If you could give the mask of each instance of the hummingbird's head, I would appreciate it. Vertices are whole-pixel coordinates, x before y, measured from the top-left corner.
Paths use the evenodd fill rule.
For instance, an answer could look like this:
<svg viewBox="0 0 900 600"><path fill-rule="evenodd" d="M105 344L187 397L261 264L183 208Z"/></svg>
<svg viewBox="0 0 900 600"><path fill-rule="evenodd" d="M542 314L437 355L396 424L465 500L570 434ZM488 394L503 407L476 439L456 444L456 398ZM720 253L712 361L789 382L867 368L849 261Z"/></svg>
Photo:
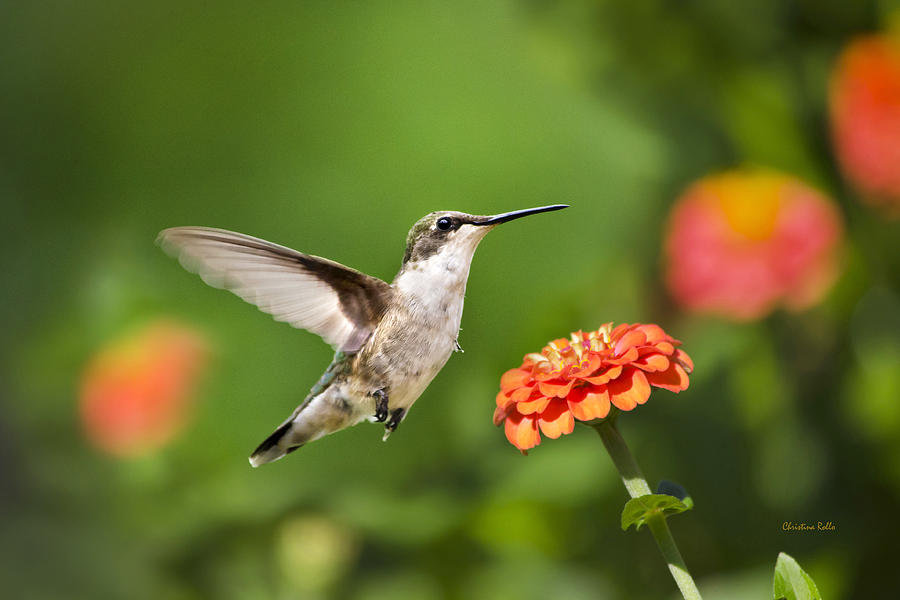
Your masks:
<svg viewBox="0 0 900 600"><path fill-rule="evenodd" d="M563 209L568 205L552 205L487 216L475 215L453 211L439 211L430 213L415 223L409 232L402 265L423 261L443 251L448 251L470 260L478 244L485 235L498 224L533 214Z"/></svg>

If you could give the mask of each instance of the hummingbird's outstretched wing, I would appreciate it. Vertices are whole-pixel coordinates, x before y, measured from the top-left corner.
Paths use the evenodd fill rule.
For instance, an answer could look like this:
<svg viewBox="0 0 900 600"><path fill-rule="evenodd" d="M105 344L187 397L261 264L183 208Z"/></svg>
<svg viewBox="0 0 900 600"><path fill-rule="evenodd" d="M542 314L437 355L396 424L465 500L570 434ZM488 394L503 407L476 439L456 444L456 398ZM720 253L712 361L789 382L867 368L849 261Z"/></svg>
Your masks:
<svg viewBox="0 0 900 600"><path fill-rule="evenodd" d="M348 353L356 352L362 347L380 320L393 293L393 288L383 281L324 258L309 255L250 236L225 230L202 227L178 227L162 230L156 241L169 254L176 257L187 270L199 274L206 283L214 287L227 289L281 321L317 334L338 350Z"/></svg>

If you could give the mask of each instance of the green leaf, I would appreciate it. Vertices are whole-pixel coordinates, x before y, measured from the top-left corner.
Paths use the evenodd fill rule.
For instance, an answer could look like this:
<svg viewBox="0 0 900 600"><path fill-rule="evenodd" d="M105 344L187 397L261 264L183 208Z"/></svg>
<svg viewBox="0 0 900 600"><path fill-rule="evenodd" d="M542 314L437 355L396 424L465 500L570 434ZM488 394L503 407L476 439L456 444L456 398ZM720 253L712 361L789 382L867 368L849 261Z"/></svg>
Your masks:
<svg viewBox="0 0 900 600"><path fill-rule="evenodd" d="M778 557L775 568L773 590L773 599L778 600L821 600L821 596L814 582L810 577L799 565L794 558L782 552Z"/></svg>
<svg viewBox="0 0 900 600"><path fill-rule="evenodd" d="M623 531L632 525L638 530L651 518L657 515L667 516L680 513L691 509L694 503L688 498L689 504L673 496L665 494L650 494L631 499L627 502L622 512L621 523Z"/></svg>

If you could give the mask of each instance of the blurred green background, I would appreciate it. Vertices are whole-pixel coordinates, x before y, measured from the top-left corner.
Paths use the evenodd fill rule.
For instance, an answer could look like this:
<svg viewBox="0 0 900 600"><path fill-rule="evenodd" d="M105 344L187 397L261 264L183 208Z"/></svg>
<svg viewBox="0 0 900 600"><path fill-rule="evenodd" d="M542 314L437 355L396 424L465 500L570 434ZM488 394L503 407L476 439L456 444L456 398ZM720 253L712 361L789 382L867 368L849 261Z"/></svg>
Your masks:
<svg viewBox="0 0 900 600"><path fill-rule="evenodd" d="M894 565L900 521L900 227L859 205L835 168L826 122L827 74L842 44L885 23L886 3L839 0L694 0L329 3L161 2L4 3L0 8L0 145L2 368L0 376L0 583L7 598L124 598L559 599L672 597L674 587L648 533L622 533L618 516L627 496L597 438L587 427L521 456L490 423L500 374L553 338L608 322L659 322L697 362L689 391L676 396L661 391L620 425L651 482L674 478L691 491L697 509L671 521L682 551L706 598L767 598L777 552L788 551L813 575L827 598L889 598L900 594ZM408 226L431 210L452 209L482 214L564 202L573 208L503 226L485 239L474 261L460 341L466 353L455 355L386 445L378 428L366 424L323 439L278 463L252 471L245 456L292 410L328 363L332 352L319 338L275 322L229 294L205 286L152 245L160 228L201 224L236 230L334 259L389 281L398 270ZM661 234L668 206L694 178L741 164L760 164L796 174L834 196L846 218L848 239L843 276L824 303L809 311L741 325L679 313L660 285ZM171 444L136 458L114 458L91 446L77 412L79 381L92 356L122 334L159 317L175 319L207 335L213 349L189 422ZM783 522L834 521L833 533L802 534L781 531Z"/></svg>

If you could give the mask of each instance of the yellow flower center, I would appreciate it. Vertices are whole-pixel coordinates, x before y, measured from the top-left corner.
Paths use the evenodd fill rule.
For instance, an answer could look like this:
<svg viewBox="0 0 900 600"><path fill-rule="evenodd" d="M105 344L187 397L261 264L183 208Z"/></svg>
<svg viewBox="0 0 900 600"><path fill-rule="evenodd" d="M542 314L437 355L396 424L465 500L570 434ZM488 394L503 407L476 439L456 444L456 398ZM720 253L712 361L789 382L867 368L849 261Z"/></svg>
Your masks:
<svg viewBox="0 0 900 600"><path fill-rule="evenodd" d="M610 347L610 339L609 335L612 329L612 323L607 323L597 330L586 334L580 331L572 333L570 341L560 340L551 342L543 349L541 354L531 354L527 355L535 364L542 363L547 363L546 372L556 375L560 375L567 366L576 365L580 368L584 368L589 365L588 352L598 352Z"/></svg>
<svg viewBox="0 0 900 600"><path fill-rule="evenodd" d="M731 228L751 240L761 240L770 237L773 233L782 201L782 196L785 185L791 180L783 175L768 173L759 173L733 172L713 177L707 181L707 185L718 201L719 206Z"/></svg>

